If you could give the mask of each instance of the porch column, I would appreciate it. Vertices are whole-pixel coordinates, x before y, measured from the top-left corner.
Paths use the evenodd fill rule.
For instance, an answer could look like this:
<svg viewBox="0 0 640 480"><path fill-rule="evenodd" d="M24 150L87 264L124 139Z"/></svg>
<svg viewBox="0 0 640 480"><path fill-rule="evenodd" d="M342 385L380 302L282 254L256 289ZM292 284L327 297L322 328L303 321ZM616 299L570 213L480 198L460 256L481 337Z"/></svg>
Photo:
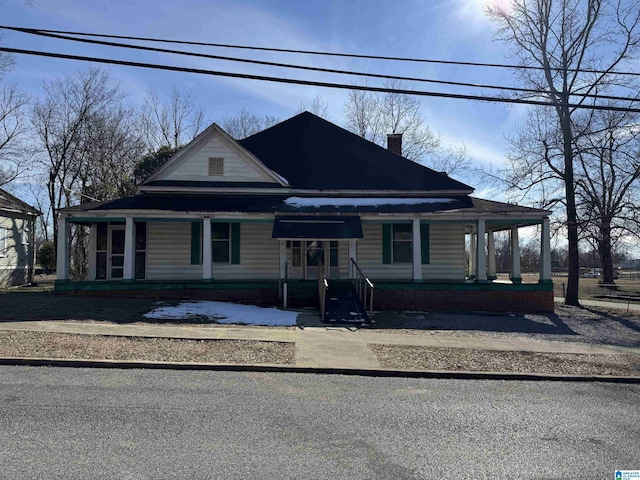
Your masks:
<svg viewBox="0 0 640 480"><path fill-rule="evenodd" d="M477 267L476 268L477 275L476 276L476 283L487 283L487 269L486 248L485 241L486 243L485 230L485 219L479 219L477 222L477 235L476 258Z"/></svg>
<svg viewBox="0 0 640 480"><path fill-rule="evenodd" d="M420 219L413 219L413 278L414 282L418 282L422 281L422 269L421 238Z"/></svg>
<svg viewBox="0 0 640 480"><path fill-rule="evenodd" d="M202 219L203 233L203 245L202 249L203 253L202 257L203 265L203 269L202 276L203 280L212 280L212 242L211 233L212 229L211 220L209 217L205 217Z"/></svg>
<svg viewBox="0 0 640 480"><path fill-rule="evenodd" d="M29 244L28 253L28 283L30 284L34 283L34 279L36 258L36 244L35 237L36 221L36 217L31 217L31 220L29 221L28 240Z"/></svg>
<svg viewBox="0 0 640 480"><path fill-rule="evenodd" d="M355 269L352 263L352 260L357 263L357 245L355 239L350 239L348 242L348 256L349 260L348 269L349 274L348 276L350 280L356 277L355 273Z"/></svg>
<svg viewBox="0 0 640 480"><path fill-rule="evenodd" d="M285 279L286 275L287 264L286 247L286 240L279 239L279 279Z"/></svg>
<svg viewBox="0 0 640 480"><path fill-rule="evenodd" d="M494 239L494 231L489 229L488 234L488 272L487 279L491 281L497 279L496 270L495 242Z"/></svg>
<svg viewBox="0 0 640 480"><path fill-rule="evenodd" d="M469 276L475 276L476 272L475 267L476 245L475 232L472 226L472 229L469 235L470 242L469 257Z"/></svg>
<svg viewBox="0 0 640 480"><path fill-rule="evenodd" d="M89 246L88 259L89 263L88 268L88 280L93 281L96 279L96 261L97 239L97 224L93 222L90 226L89 239Z"/></svg>
<svg viewBox="0 0 640 480"><path fill-rule="evenodd" d="M551 272L551 264L550 241L550 219L544 218L542 223L541 234L541 244L540 267L540 274L539 283L552 283Z"/></svg>
<svg viewBox="0 0 640 480"><path fill-rule="evenodd" d="M58 229L56 265L56 280L68 280L69 266L69 228L65 215L59 215L57 222L58 222Z"/></svg>
<svg viewBox="0 0 640 480"><path fill-rule="evenodd" d="M124 257L123 280L134 280L135 254L135 234L133 218L134 217L128 216L125 219L125 234Z"/></svg>
<svg viewBox="0 0 640 480"><path fill-rule="evenodd" d="M519 240L518 233L518 227L514 225L511 229L510 243L511 251L511 259L510 280L514 283L522 283L521 271L520 256Z"/></svg>

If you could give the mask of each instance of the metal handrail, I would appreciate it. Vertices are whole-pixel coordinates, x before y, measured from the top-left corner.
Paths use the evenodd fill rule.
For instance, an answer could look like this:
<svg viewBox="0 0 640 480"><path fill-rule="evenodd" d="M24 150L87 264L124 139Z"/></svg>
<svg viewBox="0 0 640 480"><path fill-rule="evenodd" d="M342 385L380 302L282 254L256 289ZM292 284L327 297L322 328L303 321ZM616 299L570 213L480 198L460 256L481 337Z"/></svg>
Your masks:
<svg viewBox="0 0 640 480"><path fill-rule="evenodd" d="M283 308L288 308L288 260L285 260L284 265L284 281L282 285L282 298Z"/></svg>
<svg viewBox="0 0 640 480"><path fill-rule="evenodd" d="M321 319L324 320L326 311L326 297L329 286L329 284L324 271L324 267L322 263L318 267L318 290L320 307L320 311Z"/></svg>
<svg viewBox="0 0 640 480"><path fill-rule="evenodd" d="M350 259L353 274L352 277L352 284L355 290L362 302L368 314L371 314L373 310L373 305L374 285L362 271L353 258Z"/></svg>

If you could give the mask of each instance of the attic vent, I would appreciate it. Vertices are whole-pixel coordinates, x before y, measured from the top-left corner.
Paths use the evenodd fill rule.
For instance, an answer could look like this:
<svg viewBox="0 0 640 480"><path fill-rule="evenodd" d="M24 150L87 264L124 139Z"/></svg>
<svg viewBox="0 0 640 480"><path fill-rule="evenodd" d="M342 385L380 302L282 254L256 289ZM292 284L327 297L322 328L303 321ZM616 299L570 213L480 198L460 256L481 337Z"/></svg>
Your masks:
<svg viewBox="0 0 640 480"><path fill-rule="evenodd" d="M224 176L224 158L215 158L209 157L209 169L208 176Z"/></svg>

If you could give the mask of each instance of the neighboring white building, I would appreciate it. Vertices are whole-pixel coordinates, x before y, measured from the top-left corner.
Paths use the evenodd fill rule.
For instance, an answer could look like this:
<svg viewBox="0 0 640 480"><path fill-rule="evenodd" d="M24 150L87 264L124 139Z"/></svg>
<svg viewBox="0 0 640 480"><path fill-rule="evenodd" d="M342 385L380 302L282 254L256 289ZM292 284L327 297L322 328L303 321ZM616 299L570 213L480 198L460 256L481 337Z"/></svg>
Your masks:
<svg viewBox="0 0 640 480"><path fill-rule="evenodd" d="M35 222L40 213L39 211L10 194L4 190L0 189L0 288L5 288L9 286L20 285L32 282L35 259Z"/></svg>

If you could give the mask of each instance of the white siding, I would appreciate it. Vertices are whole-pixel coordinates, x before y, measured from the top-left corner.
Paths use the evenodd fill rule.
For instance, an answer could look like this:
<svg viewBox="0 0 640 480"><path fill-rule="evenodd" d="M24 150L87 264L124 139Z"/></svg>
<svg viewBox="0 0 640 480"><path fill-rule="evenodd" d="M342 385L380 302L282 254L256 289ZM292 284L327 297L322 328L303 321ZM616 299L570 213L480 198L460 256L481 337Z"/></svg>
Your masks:
<svg viewBox="0 0 640 480"><path fill-rule="evenodd" d="M19 218L0 215L0 236L5 238L4 243L4 249L0 251L0 288L8 286L22 284L28 281L27 276L27 269L29 265L29 259L33 254L32 246L25 242L29 241L25 233L25 228L32 228L32 223L26 218ZM0 249L3 243L0 240Z"/></svg>
<svg viewBox="0 0 640 480"><path fill-rule="evenodd" d="M464 280L464 228L462 224L448 224L432 223L430 227L430 264L422 266L423 280ZM372 279L407 280L412 280L413 276L412 263L394 264L383 264L382 255L382 223L363 223L363 239L359 240L357 247L357 263L366 275Z"/></svg>
<svg viewBox="0 0 640 480"><path fill-rule="evenodd" d="M24 228L29 226L30 221L20 218L13 218L0 215L0 236L5 237L4 251L0 251L0 268L24 267L28 264L29 249L29 245L23 243L23 236ZM0 242L0 247L3 245Z"/></svg>
<svg viewBox="0 0 640 480"><path fill-rule="evenodd" d="M198 280L202 278L202 265L191 265L191 222L149 222L148 226L147 251L147 280ZM271 223L242 223L240 227L241 233L240 264L213 264L213 280L258 280L277 279L279 272L279 241L271 237L273 227ZM446 224L432 223L430 227L430 264L422 266L423 280L464 280L464 228L462 224ZM413 277L412 264L382 264L382 223L365 223L363 225L364 238L357 241L357 262L366 275L373 279L389 279L410 281ZM348 278L348 241L339 241L339 275L342 280ZM292 264L289 257L290 269Z"/></svg>
<svg viewBox="0 0 640 480"><path fill-rule="evenodd" d="M147 227L147 273L146 278L150 280L202 280L202 265L191 265L191 222L148 222Z"/></svg>
<svg viewBox="0 0 640 480"><path fill-rule="evenodd" d="M370 223L362 222L363 234L363 238L358 241L357 250L357 263L367 277L374 279L388 279L409 280L413 278L412 263L394 264L383 264L382 231L382 223Z"/></svg>
<svg viewBox="0 0 640 480"><path fill-rule="evenodd" d="M279 274L279 241L272 238L273 223L240 223L240 264L213 264L213 279L218 280L254 280L277 279Z"/></svg>
<svg viewBox="0 0 640 480"><path fill-rule="evenodd" d="M147 280L202 280L202 265L191 265L191 222L149 222L147 228ZM214 280L250 280L277 279L279 270L279 241L271 238L273 227L271 223L245 223L240 225L240 264L213 264L212 272Z"/></svg>
<svg viewBox="0 0 640 480"><path fill-rule="evenodd" d="M463 281L465 272L465 254L464 247L465 243L464 228L464 224L453 224L433 223L429 225L430 247L430 264L422 266L422 274L424 280L456 280Z"/></svg>
<svg viewBox="0 0 640 480"><path fill-rule="evenodd" d="M349 261L348 252L348 240L346 241L339 241L339 258L338 262L339 270L338 268L339 274L339 279L348 279L348 265Z"/></svg>
<svg viewBox="0 0 640 480"><path fill-rule="evenodd" d="M227 142L220 139L217 135L213 134L205 142L186 153L185 157L178 161L176 166L165 172L157 180L209 181L228 182L256 182L273 181L264 173L260 171L250 161L242 155L238 149L230 146ZM209 176L209 157L224 159L224 176Z"/></svg>

